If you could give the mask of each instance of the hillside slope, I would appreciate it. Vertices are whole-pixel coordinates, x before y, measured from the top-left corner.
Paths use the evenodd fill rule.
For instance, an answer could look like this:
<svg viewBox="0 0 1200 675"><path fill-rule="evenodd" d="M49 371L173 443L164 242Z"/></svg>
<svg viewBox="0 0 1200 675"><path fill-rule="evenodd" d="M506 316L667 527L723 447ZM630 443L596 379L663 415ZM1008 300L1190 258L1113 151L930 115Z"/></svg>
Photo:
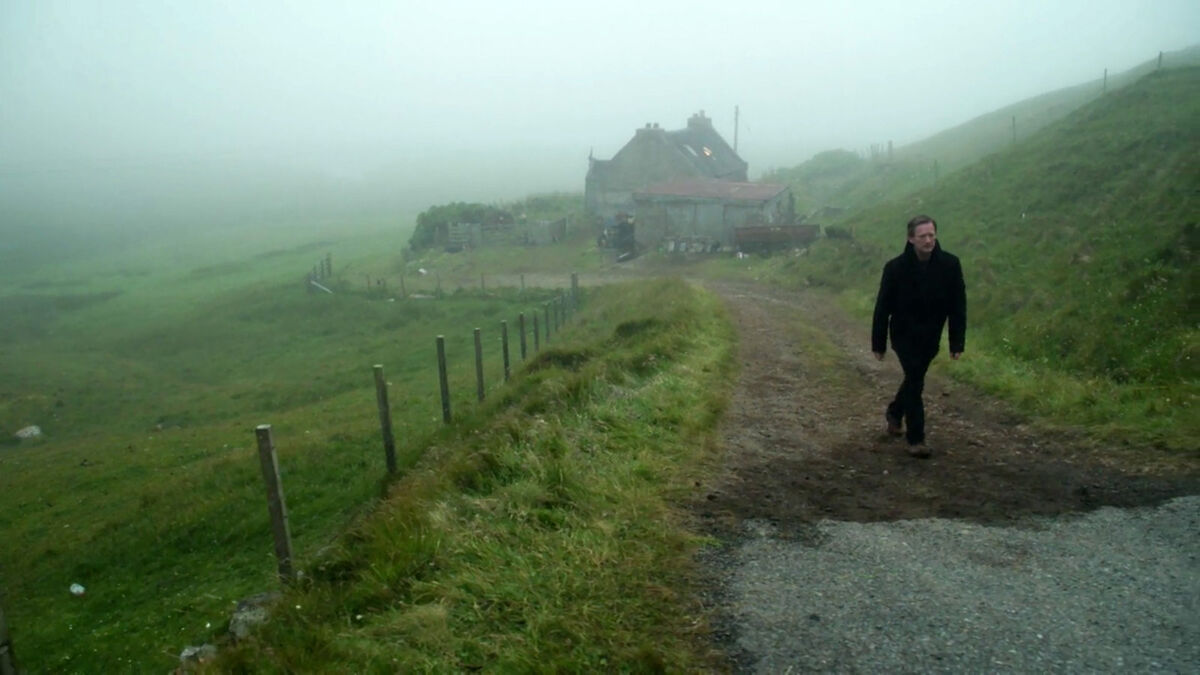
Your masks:
<svg viewBox="0 0 1200 675"><path fill-rule="evenodd" d="M857 218L859 230L878 242L902 242L898 214L925 210L941 220L943 240L961 255L971 276L974 324L995 332L1025 358L1056 362L1060 367L1110 376L1120 381L1165 382L1196 376L1197 348L1197 217L1200 213L1200 67L1155 73L1137 84L1083 108L1010 153L994 155L907 200L870 209Z"/></svg>
<svg viewBox="0 0 1200 675"><path fill-rule="evenodd" d="M1200 350L1200 277L1196 252L1200 245L1200 67L1156 71L1133 85L1083 107L1029 140L942 179L938 185L847 215L843 221L857 233L855 242L821 241L806 258L777 262L781 274L795 282L848 288L862 312L869 311L881 265L904 246L904 222L918 211L938 218L941 244L964 260L969 296L968 352L973 353L978 382L997 390L1010 386L1010 394L1042 412L1103 426L1115 415L1134 415L1131 424L1157 440L1176 433L1169 445L1195 447L1196 423L1189 411L1196 399ZM1066 377L1071 393L1052 393L1048 381ZM1010 371L1010 385L1000 385Z"/></svg>
<svg viewBox="0 0 1200 675"><path fill-rule="evenodd" d="M899 197L934 183L954 170L967 166L992 153L1010 149L1014 143L1014 119L1017 145L1032 140L1038 132L1105 94L1105 83L1098 79L1035 96L982 115L920 141L895 148L893 156L865 159L847 150L833 150L821 153L799 165L770 172L763 180L791 184L801 211L812 214L827 206L852 210ZM1114 93L1158 69L1156 57L1126 71L1108 76L1107 91ZM1163 54L1163 70L1200 66L1200 46ZM822 216L822 224L837 223L837 218Z"/></svg>

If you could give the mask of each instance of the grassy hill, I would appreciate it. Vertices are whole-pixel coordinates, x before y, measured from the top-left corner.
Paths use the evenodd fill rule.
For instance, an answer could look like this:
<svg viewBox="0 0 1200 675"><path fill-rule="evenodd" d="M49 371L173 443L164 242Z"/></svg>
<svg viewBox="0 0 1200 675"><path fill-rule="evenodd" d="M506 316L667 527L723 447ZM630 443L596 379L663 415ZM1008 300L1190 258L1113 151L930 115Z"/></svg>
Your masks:
<svg viewBox="0 0 1200 675"><path fill-rule="evenodd" d="M482 327L489 392L501 384L499 321L509 320L516 357L518 312L537 313L551 290L517 288L513 274L506 283L492 277L488 266L456 270L447 256L412 262L430 274L409 270L400 253L408 233L361 224L351 228L252 234L216 241L195 238L65 261L59 266L4 271L5 346L0 355L0 549L0 599L22 662L32 672L168 670L183 647L225 627L232 601L274 585L262 481L255 462L253 428L263 422L275 427L298 555L307 556L324 546L378 495L383 467L371 365L385 364L403 468L416 461L440 429L434 352L435 334L447 335L454 409L463 414L475 404L471 330ZM305 293L302 277L325 252L333 253L335 295ZM569 288L565 272L549 278L532 248L514 257L502 271L529 271ZM34 423L46 433L38 440L17 443L12 433ZM66 592L72 582L86 586L82 598ZM480 271L488 271L486 293L479 289ZM400 295L400 278L406 272L407 300ZM386 278L390 293L374 284ZM569 266L556 258L554 270Z"/></svg>
<svg viewBox="0 0 1200 675"><path fill-rule="evenodd" d="M667 501L709 449L701 440L715 422L728 380L729 325L713 300L676 281L588 289L585 307L539 351L529 335L527 360L519 357L518 314L545 319L544 301L571 285L567 271L578 271L585 282L602 263L589 230L577 227L566 246L480 249L458 254L404 252L407 231L361 225L158 240L117 253L105 251L40 267L4 269L0 307L6 314L5 348L0 356L0 599L21 665L33 672L139 672L172 669L183 647L223 637L234 601L278 586L253 432L260 422L273 425L298 565L308 575L295 610L273 624L280 631L226 654L232 663L272 661L388 669L391 657L449 670L473 662L472 649L493 649L517 669L536 669L532 654L573 669L620 663L705 663L705 652L697 649L682 564L699 543L666 522L671 516ZM371 365L385 364L401 477L386 480ZM434 347L438 334L446 335L455 425L440 420ZM332 294L305 292L302 277L328 252L333 254ZM327 643L325 619L340 620L347 608L366 617L350 642ZM476 402L471 330L481 326L487 402ZM492 614L442 611L467 589L488 601ZM559 195L519 202L530 217L582 201ZM370 638L381 629L412 636L414 644L383 652ZM499 327L508 321L514 378L504 384ZM18 443L12 433L30 423L42 426L44 437ZM605 580L579 574L598 560L612 573ZM548 590L532 614L514 614L518 605ZM437 600L429 592L443 582L448 594ZM81 597L67 591L73 582L87 588Z"/></svg>
<svg viewBox="0 0 1200 675"><path fill-rule="evenodd" d="M566 273L602 267L585 229L564 249L481 250L404 259L406 232L378 230L357 238L340 231L255 241L189 242L4 274L5 348L0 354L0 429L42 424L45 439L0 447L0 596L22 663L34 672L167 670L183 647L222 636L233 600L276 586L262 486L253 452L253 427L274 424L300 566L307 571L263 634L226 651L218 668L390 671L400 662L431 670L458 670L492 662L512 670L602 670L616 662L638 668L702 669L707 663L687 608L689 581L678 572L697 544L671 525L668 503L701 464L729 382L731 328L716 301L679 282L663 281L590 289L582 312L507 385L501 385L497 324L537 310L548 295L531 287L567 285ZM712 269L791 284L832 286L866 319L882 264L903 246L903 223L916 211L936 216L943 245L963 258L971 301L967 357L950 371L1012 399L1045 418L1083 425L1104 439L1196 452L1198 393L1200 68L1177 68L1154 73L1074 110L1035 134L932 183L914 158L907 177L867 162L876 182L860 180L864 160L836 152L816 158L797 175L813 194L860 205L837 221L855 229L855 240L820 240L804 257L718 261ZM370 365L386 365L403 476L384 481ZM448 336L458 423L444 428L438 418L432 346L436 334ZM334 253L336 295L303 293L301 277L326 250ZM470 329L483 325L488 401L475 403ZM530 291L520 292L515 275L530 274ZM73 581L88 587L82 598L66 592Z"/></svg>
<svg viewBox="0 0 1200 675"><path fill-rule="evenodd" d="M794 167L776 170L764 176L762 180L787 183L792 186L800 211L811 214L829 206L852 210L898 198L936 182L940 178L996 152L1007 150L1013 145L1013 121L1015 117L1017 145L1032 140L1040 130L1062 119L1082 106L1101 97L1105 90L1104 81L1098 79L1036 96L993 111L914 143L897 147L891 157L883 156L867 159L849 151L833 150L818 154L808 161ZM1122 73L1109 74L1107 92L1114 93L1158 69L1156 57ZM1184 68L1200 65L1200 45L1182 50L1164 53L1162 64L1163 69ZM819 218L821 224L837 224L837 218Z"/></svg>
<svg viewBox="0 0 1200 675"><path fill-rule="evenodd" d="M692 485L709 456L708 442L727 395L731 365L732 330L718 301L675 279L606 286L588 293L585 305L557 345L537 355L512 384L467 420L440 435L426 457L390 489L388 499L344 537L308 562L309 579L291 588L262 632L221 652L214 672L253 672L267 663L279 671L454 672L483 668L500 672L697 671L716 667L710 650L696 626L691 559L701 541L678 522L671 498Z"/></svg>
<svg viewBox="0 0 1200 675"><path fill-rule="evenodd" d="M820 283L850 290L860 310L868 310L882 263L903 248L905 220L914 213L929 213L939 220L941 243L963 259L970 296L969 348L977 357L967 369L977 381L1026 402L1033 409L1125 435L1195 450L1198 417L1195 413L1200 357L1197 250L1200 246L1200 193L1200 68L1164 69L1082 107L1018 145L942 178L937 185L845 215L842 222L855 230L856 242L822 242L807 258L779 263L778 274L794 283Z"/></svg>

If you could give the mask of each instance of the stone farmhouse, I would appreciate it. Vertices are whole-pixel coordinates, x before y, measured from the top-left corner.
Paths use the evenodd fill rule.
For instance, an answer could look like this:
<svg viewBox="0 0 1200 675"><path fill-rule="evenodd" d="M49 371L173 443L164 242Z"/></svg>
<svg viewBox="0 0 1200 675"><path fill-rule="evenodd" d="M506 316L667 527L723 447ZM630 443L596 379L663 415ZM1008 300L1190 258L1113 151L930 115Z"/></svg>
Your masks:
<svg viewBox="0 0 1200 675"><path fill-rule="evenodd" d="M590 214L609 223L618 212L633 214L636 208L634 194L655 184L681 180L698 179L746 182L748 166L715 130L710 119L701 111L688 119L686 128L668 131L653 123L636 130L633 138L608 161L590 157L585 184L585 206Z"/></svg>

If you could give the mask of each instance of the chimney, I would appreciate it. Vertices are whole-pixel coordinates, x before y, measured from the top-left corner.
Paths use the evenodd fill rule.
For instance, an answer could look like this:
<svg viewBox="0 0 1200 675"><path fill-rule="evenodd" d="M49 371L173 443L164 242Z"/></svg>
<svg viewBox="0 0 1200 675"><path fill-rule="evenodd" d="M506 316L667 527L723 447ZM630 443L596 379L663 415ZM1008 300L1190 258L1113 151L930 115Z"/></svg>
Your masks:
<svg viewBox="0 0 1200 675"><path fill-rule="evenodd" d="M688 118L687 124L689 128L700 127L712 129L712 120L706 116L703 110L700 111Z"/></svg>

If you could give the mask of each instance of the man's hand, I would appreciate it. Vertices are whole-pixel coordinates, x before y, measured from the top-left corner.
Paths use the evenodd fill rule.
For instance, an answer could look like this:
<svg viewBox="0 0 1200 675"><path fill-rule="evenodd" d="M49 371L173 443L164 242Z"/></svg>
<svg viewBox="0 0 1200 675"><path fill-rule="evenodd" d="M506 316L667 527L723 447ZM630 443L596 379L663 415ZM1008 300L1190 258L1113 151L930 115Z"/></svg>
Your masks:
<svg viewBox="0 0 1200 675"><path fill-rule="evenodd" d="M961 357L961 352L951 352L950 356L953 360L957 360Z"/></svg>
<svg viewBox="0 0 1200 675"><path fill-rule="evenodd" d="M882 361L885 357L885 352L873 352L874 355L877 360Z"/></svg>

